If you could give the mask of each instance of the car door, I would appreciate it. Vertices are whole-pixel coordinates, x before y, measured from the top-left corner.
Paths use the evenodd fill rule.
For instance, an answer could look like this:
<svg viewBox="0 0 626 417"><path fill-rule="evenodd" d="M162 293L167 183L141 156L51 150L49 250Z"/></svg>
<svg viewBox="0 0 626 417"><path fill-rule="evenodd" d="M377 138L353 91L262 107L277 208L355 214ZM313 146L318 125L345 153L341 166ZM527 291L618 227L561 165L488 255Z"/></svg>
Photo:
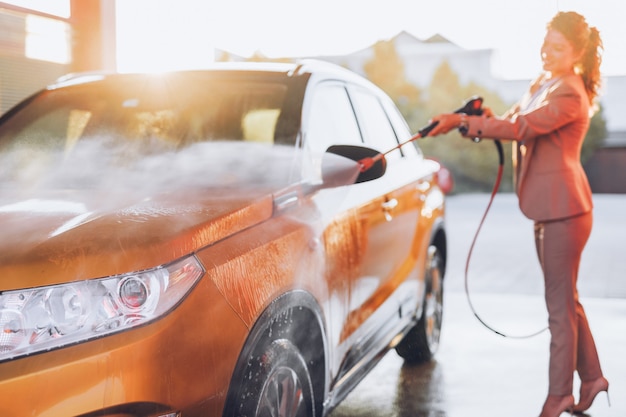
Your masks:
<svg viewBox="0 0 626 417"><path fill-rule="evenodd" d="M387 271L380 269L389 267L383 262L377 263L366 260L378 250L372 246L370 232L385 222L383 210L385 185L381 179L319 192L315 198L323 219L324 229L322 237L326 268L325 276L328 288L327 323L331 344L336 347L331 366L336 370L360 334L354 333L373 311L363 307L367 305L374 308L377 303L368 300L380 283L380 277L387 275ZM345 144L363 146L363 140L345 84L338 81L325 81L316 85L309 105L304 107L305 142L312 152L321 154L331 145Z"/></svg>
<svg viewBox="0 0 626 417"><path fill-rule="evenodd" d="M389 334L398 320L399 301L393 297L395 290L407 275L403 261L409 258L412 232L417 216L407 206L415 206L415 202L406 203L406 197L399 194L393 181L383 178L338 189L321 191L316 197L317 204L324 218L324 249L326 260L326 279L328 287L329 330L331 343L337 347L332 362L336 370L342 362L343 369L349 369L352 363L356 363L363 352L373 351L372 346L382 342L387 336L380 328L388 327ZM340 144L364 145L363 134L365 126L358 123L354 112L355 106L345 83L337 81L326 81L316 85L310 105L305 107L305 144L320 153L330 146ZM387 126L386 134L392 145L395 137L389 121L385 118ZM380 150L390 146L389 142L373 144ZM398 159L402 156L398 150L389 158ZM407 212L399 216L405 221L394 221L403 210Z"/></svg>
<svg viewBox="0 0 626 417"><path fill-rule="evenodd" d="M422 190L411 179L412 174L409 170L405 178L399 168L406 160L402 149L391 150L399 144L397 135L378 95L369 90L359 86L350 86L349 92L366 146L376 149L383 153L389 151L385 156L388 172L381 179L374 181L376 193L371 202L370 209L362 215L368 217L369 238L363 265L364 274L354 283L351 302L351 310L355 320L363 321L375 313L376 317L371 317L370 323L358 323L361 328L365 324L365 331L384 333L391 330L402 314L401 307L404 297L414 297L417 291L398 291L415 272L415 263L416 259L413 248L417 227Z"/></svg>

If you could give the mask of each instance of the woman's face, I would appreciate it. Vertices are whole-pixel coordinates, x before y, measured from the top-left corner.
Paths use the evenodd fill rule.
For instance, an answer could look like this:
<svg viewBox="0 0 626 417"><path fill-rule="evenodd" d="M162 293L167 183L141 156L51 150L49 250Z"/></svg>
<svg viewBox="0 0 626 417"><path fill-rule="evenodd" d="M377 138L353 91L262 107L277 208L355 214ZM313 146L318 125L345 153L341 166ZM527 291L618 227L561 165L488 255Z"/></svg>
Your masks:
<svg viewBox="0 0 626 417"><path fill-rule="evenodd" d="M554 29L549 29L546 34L541 50L541 54L544 70L550 72L552 76L558 76L574 72L574 64L579 60L579 54L575 53L572 45L562 33Z"/></svg>

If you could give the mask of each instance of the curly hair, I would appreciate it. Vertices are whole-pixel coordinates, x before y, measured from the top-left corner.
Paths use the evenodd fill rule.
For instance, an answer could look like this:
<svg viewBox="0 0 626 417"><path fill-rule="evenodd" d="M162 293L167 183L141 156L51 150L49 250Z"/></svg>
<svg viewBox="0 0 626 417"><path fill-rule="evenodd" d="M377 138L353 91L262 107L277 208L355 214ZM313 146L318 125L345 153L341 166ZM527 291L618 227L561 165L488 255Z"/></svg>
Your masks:
<svg viewBox="0 0 626 417"><path fill-rule="evenodd" d="M575 68L576 72L582 76L590 102L593 103L598 94L601 82L600 66L602 61L603 44L597 27L590 27L583 16L573 11L557 13L552 20L548 23L547 28L556 30L565 36L565 37L572 45L576 53L582 53L580 61Z"/></svg>

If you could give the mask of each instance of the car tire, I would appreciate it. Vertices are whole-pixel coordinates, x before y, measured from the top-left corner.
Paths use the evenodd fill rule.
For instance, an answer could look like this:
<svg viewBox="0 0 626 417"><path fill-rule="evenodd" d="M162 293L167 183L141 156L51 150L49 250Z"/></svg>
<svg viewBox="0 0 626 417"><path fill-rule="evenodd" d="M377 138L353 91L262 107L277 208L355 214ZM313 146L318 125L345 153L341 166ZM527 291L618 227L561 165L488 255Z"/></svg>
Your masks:
<svg viewBox="0 0 626 417"><path fill-rule="evenodd" d="M242 383L237 397L240 402L237 408L236 416L247 417L315 417L315 406L312 381L305 360L296 346L286 339L280 339L274 341L262 348L256 350L255 354L249 358L245 371L247 376Z"/></svg>
<svg viewBox="0 0 626 417"><path fill-rule="evenodd" d="M407 363L423 363L431 360L438 348L442 324L443 312L443 283L444 261L441 254L436 246L431 245L428 250L428 262L426 270L425 282L426 288L421 316L416 324L396 347L396 351Z"/></svg>

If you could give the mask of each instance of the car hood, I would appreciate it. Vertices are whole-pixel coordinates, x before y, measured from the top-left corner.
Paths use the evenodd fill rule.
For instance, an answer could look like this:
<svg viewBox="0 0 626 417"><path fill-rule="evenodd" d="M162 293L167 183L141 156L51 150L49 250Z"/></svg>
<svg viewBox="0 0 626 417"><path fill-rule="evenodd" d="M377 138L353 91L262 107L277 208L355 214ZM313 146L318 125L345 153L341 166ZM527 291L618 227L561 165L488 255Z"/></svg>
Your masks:
<svg viewBox="0 0 626 417"><path fill-rule="evenodd" d="M300 167L294 168L294 151L278 151L273 147L256 149L253 158L246 158L238 148L209 157L205 149L197 147L181 161L179 152L160 159L142 158L140 165L130 170L113 169L91 158L85 163L60 164L37 175L33 182L32 172L13 176L13 180L0 182L0 290L23 288L108 276L146 269L165 264L266 220L274 215L277 198L306 193L298 176L292 173L300 171Z"/></svg>
<svg viewBox="0 0 626 417"><path fill-rule="evenodd" d="M0 285L3 290L43 285L54 283L107 276L150 268L167 263L271 217L273 210L272 189L252 190L187 189L148 195L103 194L83 191L71 191L0 202L0 226L3 238L0 242Z"/></svg>

